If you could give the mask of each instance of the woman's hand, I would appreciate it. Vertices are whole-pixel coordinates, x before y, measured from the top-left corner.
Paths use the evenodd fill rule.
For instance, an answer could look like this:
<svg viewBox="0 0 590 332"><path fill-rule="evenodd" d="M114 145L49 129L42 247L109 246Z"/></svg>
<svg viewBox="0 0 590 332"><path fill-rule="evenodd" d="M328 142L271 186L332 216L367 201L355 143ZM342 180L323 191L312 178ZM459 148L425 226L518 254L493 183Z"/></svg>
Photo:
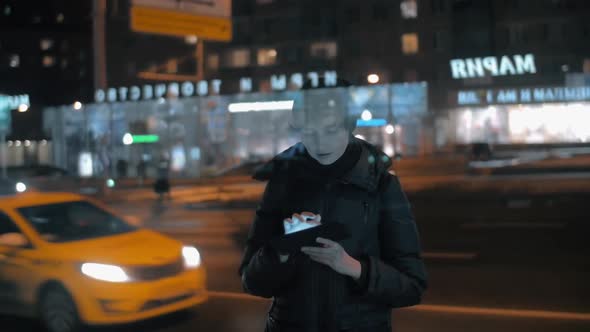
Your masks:
<svg viewBox="0 0 590 332"><path fill-rule="evenodd" d="M349 276L356 280L360 279L361 273L361 266L360 262L348 255L344 249L339 243L323 238L317 238L316 241L324 246L322 247L302 247L301 251L309 256L313 260L331 267L335 271L341 274Z"/></svg>
<svg viewBox="0 0 590 332"><path fill-rule="evenodd" d="M284 225L285 234L288 234L312 227L321 224L321 218L320 214L316 215L310 212L303 212L300 214L296 213L292 215L292 218L286 218L283 223Z"/></svg>
<svg viewBox="0 0 590 332"><path fill-rule="evenodd" d="M293 226L299 223L304 223L312 225L317 225L321 224L321 216L310 212L303 212L300 214L297 213L293 214L291 218L287 218L283 221L284 225L285 233L288 234L288 230ZM283 255L279 254L279 258L281 263L287 262L289 255Z"/></svg>

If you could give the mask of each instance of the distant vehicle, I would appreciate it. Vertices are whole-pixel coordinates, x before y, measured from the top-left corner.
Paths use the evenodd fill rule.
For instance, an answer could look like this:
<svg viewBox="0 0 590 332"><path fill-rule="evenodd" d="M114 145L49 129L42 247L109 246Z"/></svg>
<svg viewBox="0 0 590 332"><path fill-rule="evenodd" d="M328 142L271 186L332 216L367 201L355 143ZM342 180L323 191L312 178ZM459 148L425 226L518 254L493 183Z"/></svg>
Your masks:
<svg viewBox="0 0 590 332"><path fill-rule="evenodd" d="M99 325L125 323L144 319L188 308L206 301L208 297L206 289L206 273L198 250L155 232L133 226L94 201L72 193L47 193L33 192L0 196L0 313L35 317L39 317L50 332L75 332L85 325Z"/></svg>

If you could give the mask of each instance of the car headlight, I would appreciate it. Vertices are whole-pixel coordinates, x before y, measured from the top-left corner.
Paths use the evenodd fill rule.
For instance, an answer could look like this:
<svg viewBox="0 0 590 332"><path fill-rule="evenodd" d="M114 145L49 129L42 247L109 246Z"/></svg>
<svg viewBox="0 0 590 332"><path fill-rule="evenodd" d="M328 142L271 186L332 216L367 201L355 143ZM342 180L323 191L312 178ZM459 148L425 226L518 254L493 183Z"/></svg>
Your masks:
<svg viewBox="0 0 590 332"><path fill-rule="evenodd" d="M22 182L17 182L15 186L15 190L19 193L22 193L26 191L27 190L27 186Z"/></svg>
<svg viewBox="0 0 590 332"><path fill-rule="evenodd" d="M201 257L199 252L195 247L189 246L184 246L182 249L182 254L185 262L185 266L189 268L194 268L200 266L201 262Z"/></svg>
<svg viewBox="0 0 590 332"><path fill-rule="evenodd" d="M93 263L85 263L81 265L81 272L85 275L98 280L112 282L125 282L130 280L130 279L123 269L119 266L103 264Z"/></svg>

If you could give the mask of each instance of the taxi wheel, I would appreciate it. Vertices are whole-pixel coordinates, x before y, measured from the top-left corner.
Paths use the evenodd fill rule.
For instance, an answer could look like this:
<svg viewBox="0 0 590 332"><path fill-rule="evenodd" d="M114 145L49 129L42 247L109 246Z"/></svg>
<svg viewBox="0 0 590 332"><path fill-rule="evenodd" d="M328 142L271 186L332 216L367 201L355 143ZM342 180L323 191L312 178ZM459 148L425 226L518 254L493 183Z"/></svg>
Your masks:
<svg viewBox="0 0 590 332"><path fill-rule="evenodd" d="M53 286L44 291L40 300L40 312L42 320L49 332L78 332L81 328L81 323L77 313L77 309L73 300L66 290L61 287Z"/></svg>

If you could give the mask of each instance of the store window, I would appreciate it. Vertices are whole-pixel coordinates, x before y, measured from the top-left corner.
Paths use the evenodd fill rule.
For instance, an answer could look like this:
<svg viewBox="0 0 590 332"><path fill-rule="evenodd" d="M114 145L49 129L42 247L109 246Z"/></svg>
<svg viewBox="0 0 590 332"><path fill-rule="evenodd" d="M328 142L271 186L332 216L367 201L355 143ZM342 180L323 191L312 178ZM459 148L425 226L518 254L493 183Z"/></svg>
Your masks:
<svg viewBox="0 0 590 332"><path fill-rule="evenodd" d="M400 3L400 7L401 15L404 18L408 19L413 18L417 18L418 14L418 8L417 1L415 0L405 0Z"/></svg>
<svg viewBox="0 0 590 332"><path fill-rule="evenodd" d="M317 58L331 59L337 57L337 46L336 42L316 42L311 44L310 49L310 53L312 57Z"/></svg>
<svg viewBox="0 0 590 332"><path fill-rule="evenodd" d="M54 42L53 40L48 38L45 38L40 40L40 48L42 51L46 51L52 48L54 44Z"/></svg>
<svg viewBox="0 0 590 332"><path fill-rule="evenodd" d="M417 33L407 33L402 35L402 52L405 54L414 54L418 53L419 49L419 46L418 37Z"/></svg>
<svg viewBox="0 0 590 332"><path fill-rule="evenodd" d="M207 66L209 69L216 70L219 68L219 55L217 54L211 54L207 56Z"/></svg>
<svg viewBox="0 0 590 332"><path fill-rule="evenodd" d="M250 65L250 50L246 49L234 49L236 50L232 50L227 54L226 65L227 67L231 67L235 68L242 67L246 67Z"/></svg>
<svg viewBox="0 0 590 332"><path fill-rule="evenodd" d="M258 65L263 66L268 66L276 64L277 54L277 53L276 49L272 48L262 48L264 49L259 49L257 53L257 61Z"/></svg>

